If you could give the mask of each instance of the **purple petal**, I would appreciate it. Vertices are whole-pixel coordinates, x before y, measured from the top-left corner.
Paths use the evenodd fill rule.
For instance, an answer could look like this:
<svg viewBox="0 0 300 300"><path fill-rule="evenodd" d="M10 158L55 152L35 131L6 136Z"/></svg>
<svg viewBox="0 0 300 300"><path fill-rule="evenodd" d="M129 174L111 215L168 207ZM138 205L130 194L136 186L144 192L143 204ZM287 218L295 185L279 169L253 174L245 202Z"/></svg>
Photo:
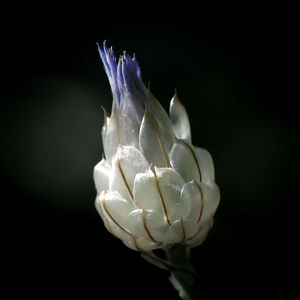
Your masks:
<svg viewBox="0 0 300 300"><path fill-rule="evenodd" d="M145 98L145 101L147 101L143 83L142 82L140 69L134 54L133 58L124 52L123 56L120 57L118 64L117 64L115 55L111 47L108 49L104 41L102 50L97 43L101 59L104 65L105 70L109 80L113 95L114 95L118 106L122 106L122 99L127 91L133 98L140 98L141 96Z"/></svg>

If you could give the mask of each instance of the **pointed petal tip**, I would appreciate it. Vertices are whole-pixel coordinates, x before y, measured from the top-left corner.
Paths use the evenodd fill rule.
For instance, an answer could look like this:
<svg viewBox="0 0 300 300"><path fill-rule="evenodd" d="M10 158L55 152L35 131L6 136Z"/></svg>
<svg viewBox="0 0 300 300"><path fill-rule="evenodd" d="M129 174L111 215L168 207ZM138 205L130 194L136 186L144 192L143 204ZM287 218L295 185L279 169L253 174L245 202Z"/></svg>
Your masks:
<svg viewBox="0 0 300 300"><path fill-rule="evenodd" d="M173 97L177 97L177 89L178 88L174 87L174 93Z"/></svg>
<svg viewBox="0 0 300 300"><path fill-rule="evenodd" d="M171 100L171 103L181 104L182 105L181 101L180 101L177 93L177 89L175 88L174 94Z"/></svg>
<svg viewBox="0 0 300 300"><path fill-rule="evenodd" d="M105 108L101 105L102 110L104 114L105 119L106 118L111 116L107 113L107 112Z"/></svg>
<svg viewBox="0 0 300 300"><path fill-rule="evenodd" d="M103 42L103 50L107 56L108 50L107 46L107 42L105 39Z"/></svg>

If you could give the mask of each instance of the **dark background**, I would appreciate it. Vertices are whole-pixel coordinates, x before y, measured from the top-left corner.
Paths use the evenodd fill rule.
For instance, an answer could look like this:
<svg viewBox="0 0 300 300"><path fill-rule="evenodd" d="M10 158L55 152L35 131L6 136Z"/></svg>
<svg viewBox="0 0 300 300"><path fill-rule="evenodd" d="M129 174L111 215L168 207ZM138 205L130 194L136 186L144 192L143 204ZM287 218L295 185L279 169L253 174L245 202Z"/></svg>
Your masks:
<svg viewBox="0 0 300 300"><path fill-rule="evenodd" d="M190 116L194 144L208 149L214 158L217 182L221 190L221 202L216 215L213 229L204 244L192 251L192 259L199 276L199 292L203 299L299 299L299 247L298 160L299 150L297 94L292 90L295 86L295 28L293 16L278 9L275 13L271 11L246 16L247 8L235 19L227 15L204 19L205 11L184 16L170 12L161 18L127 13L122 18L100 10L92 23L89 14L59 18L59 13L20 13L3 26L1 71L3 78L1 113L1 180L3 235L5 274L11 295L17 293L39 299L49 295L53 297L95 299L118 299L120 291L124 299L176 299L176 293L168 282L168 273L150 265L106 231L94 207L95 192L92 177L93 166L101 159L102 149L100 134L103 117L101 105L109 111L111 104L110 88L97 52L96 43L106 39L118 55L125 49L130 55L135 51L146 84L151 80L151 90L167 110L175 87ZM125 5L116 9L119 13L130 8Z"/></svg>

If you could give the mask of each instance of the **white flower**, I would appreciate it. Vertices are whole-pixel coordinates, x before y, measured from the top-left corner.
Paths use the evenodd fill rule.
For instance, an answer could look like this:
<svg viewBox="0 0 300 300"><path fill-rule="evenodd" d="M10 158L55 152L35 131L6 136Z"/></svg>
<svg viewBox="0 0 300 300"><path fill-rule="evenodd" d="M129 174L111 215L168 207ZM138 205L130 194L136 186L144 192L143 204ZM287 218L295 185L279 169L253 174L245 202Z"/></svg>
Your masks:
<svg viewBox="0 0 300 300"><path fill-rule="evenodd" d="M102 138L105 156L94 168L94 179L97 191L96 207L107 229L131 248L142 252L171 246L180 243L192 247L202 243L211 227L213 222L213 216L219 203L220 196L218 187L214 181L214 168L212 159L207 150L192 145L190 126L187 113L176 94L170 102L170 118L158 101L144 85L141 79L141 73L136 60L125 53L120 57L118 65L112 49L107 49L105 42L103 49L98 49L111 85L113 96L113 105L111 117L106 114L102 132Z"/></svg>

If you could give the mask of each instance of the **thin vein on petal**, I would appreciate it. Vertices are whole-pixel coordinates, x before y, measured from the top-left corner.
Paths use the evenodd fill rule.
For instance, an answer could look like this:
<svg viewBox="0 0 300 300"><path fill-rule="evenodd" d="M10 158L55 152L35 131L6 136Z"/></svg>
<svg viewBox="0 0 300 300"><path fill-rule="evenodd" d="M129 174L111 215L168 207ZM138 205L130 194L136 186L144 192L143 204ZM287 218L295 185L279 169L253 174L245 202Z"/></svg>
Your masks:
<svg viewBox="0 0 300 300"><path fill-rule="evenodd" d="M157 127L156 121L150 114L146 109L145 115L148 114L149 120L151 123L153 129L158 141L160 148L162 152L165 163L168 168L170 167L170 163L167 155L162 141L161 138L159 131Z"/></svg>
<svg viewBox="0 0 300 300"><path fill-rule="evenodd" d="M138 246L137 241L134 235L130 234L131 237L134 245L137 250L142 253L146 252Z"/></svg>
<svg viewBox="0 0 300 300"><path fill-rule="evenodd" d="M109 211L106 206L105 198L106 194L106 191L104 191L104 194L100 201L102 202L103 206L104 209L111 219L120 229L126 233L131 236L131 233L129 232L124 228L114 219Z"/></svg>
<svg viewBox="0 0 300 300"><path fill-rule="evenodd" d="M155 170L154 172L154 176L156 185L160 198L162 206L165 219L169 225L171 225L168 214L166 207L166 205L160 188L159 183L157 179L157 176Z"/></svg>
<svg viewBox="0 0 300 300"><path fill-rule="evenodd" d="M199 223L202 215L204 203L203 198L203 192L201 187L196 181L195 183L200 193L200 208L199 215L197 220L197 224Z"/></svg>
<svg viewBox="0 0 300 300"><path fill-rule="evenodd" d="M122 168L120 162L119 158L117 161L117 165L120 172L122 178L125 185L132 200L133 202L134 200L133 194L129 186L125 176Z"/></svg>
<svg viewBox="0 0 300 300"><path fill-rule="evenodd" d="M156 128L155 127L155 132L158 138L159 143L162 150L164 159L166 164L166 167L170 168L168 167L170 167L170 163L168 157L167 157L165 149L162 142L159 134Z"/></svg>
<svg viewBox="0 0 300 300"><path fill-rule="evenodd" d="M194 152L194 151L190 145L184 141L179 139L176 139L177 141L182 143L183 144L188 148L192 155L194 160L195 160L195 161L199 175L199 179L201 183L202 180L202 176L200 167L195 153Z"/></svg>

